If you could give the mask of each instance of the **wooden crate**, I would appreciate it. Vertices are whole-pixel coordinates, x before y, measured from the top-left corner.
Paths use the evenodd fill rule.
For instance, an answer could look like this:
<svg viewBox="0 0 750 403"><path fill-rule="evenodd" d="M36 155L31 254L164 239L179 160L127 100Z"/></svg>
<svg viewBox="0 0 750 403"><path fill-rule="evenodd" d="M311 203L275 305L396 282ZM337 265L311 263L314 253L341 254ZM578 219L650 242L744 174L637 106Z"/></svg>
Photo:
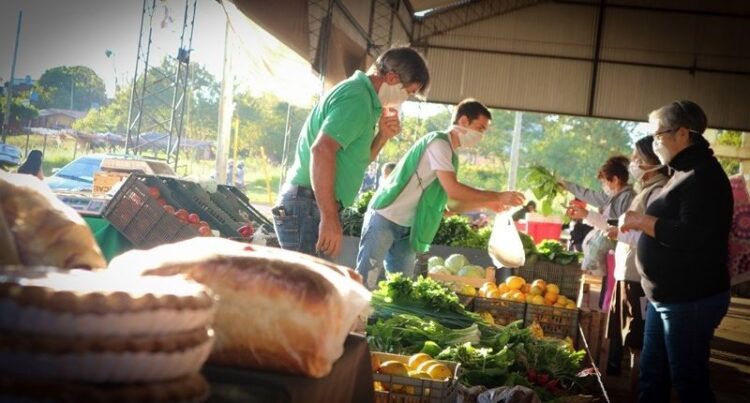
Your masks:
<svg viewBox="0 0 750 403"><path fill-rule="evenodd" d="M476 288L480 288L485 282L490 282L495 283L495 267L488 267L486 270L485 278L480 278L464 277L446 274L438 273L429 273L428 276L434 280L446 283L452 283L467 284L472 286Z"/></svg>
<svg viewBox="0 0 750 403"><path fill-rule="evenodd" d="M449 361L437 361L446 365L453 374L452 378L444 381L414 378L402 376L373 373L373 380L381 384L385 390L375 390L376 403L452 403L456 401L457 394L458 374L460 363ZM376 352L371 352L372 356L377 357L380 363L392 360L407 363L410 356Z"/></svg>

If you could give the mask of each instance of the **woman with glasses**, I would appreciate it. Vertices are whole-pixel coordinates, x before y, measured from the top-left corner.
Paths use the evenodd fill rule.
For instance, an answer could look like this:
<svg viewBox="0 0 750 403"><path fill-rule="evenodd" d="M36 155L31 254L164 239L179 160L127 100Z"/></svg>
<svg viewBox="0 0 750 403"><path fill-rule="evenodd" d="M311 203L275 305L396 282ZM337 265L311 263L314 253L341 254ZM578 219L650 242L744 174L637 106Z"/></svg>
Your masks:
<svg viewBox="0 0 750 403"><path fill-rule="evenodd" d="M702 135L707 126L707 119L701 107L690 101L676 101L650 113L649 121L658 128L654 133L653 149L660 161L674 173L657 198L650 203L644 212L628 211L619 229L623 232L634 230L642 232L637 245L637 266L643 288L648 299L643 349L639 367L638 402L669 402L671 384L682 402L715 402L709 381L710 343L715 329L726 313L729 305L729 275L727 270L728 238L733 212L733 197L728 178Z"/></svg>

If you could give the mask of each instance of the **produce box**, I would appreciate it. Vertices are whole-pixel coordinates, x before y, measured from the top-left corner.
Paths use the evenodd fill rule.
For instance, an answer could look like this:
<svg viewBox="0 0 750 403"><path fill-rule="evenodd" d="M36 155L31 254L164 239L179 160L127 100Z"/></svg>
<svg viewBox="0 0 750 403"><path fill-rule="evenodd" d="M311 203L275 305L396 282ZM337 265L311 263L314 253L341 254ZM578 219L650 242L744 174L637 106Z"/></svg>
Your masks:
<svg viewBox="0 0 750 403"><path fill-rule="evenodd" d="M99 171L94 174L92 186L92 193L96 195L106 194L114 185L127 179L130 173L116 172L103 171Z"/></svg>
<svg viewBox="0 0 750 403"><path fill-rule="evenodd" d="M489 298L475 297L474 302L473 311L478 313L487 312L491 314L495 323L501 325L507 325L518 320L525 320L527 305L525 302L519 302L493 298Z"/></svg>
<svg viewBox="0 0 750 403"><path fill-rule="evenodd" d="M464 277L460 276L441 273L428 273L429 277L434 279L434 280L446 283L450 283L467 284L477 288L481 287L485 282L495 282L495 267L488 267L484 278L470 277Z"/></svg>
<svg viewBox="0 0 750 403"><path fill-rule="evenodd" d="M560 307L543 305L527 304L525 316L525 326L529 326L534 322L538 323L544 332L545 336L548 336L563 339L569 336L575 344L578 337L579 327L579 309L569 309Z"/></svg>
<svg viewBox="0 0 750 403"><path fill-rule="evenodd" d="M392 375L373 372L373 380L380 385L375 390L375 403L454 403L457 398L458 375L460 370L460 363L448 361L438 361L448 367L454 375L450 379L444 381L428 379L413 378L406 376ZM393 360L407 364L410 356L377 352L373 352L372 356L377 358L380 363Z"/></svg>
<svg viewBox="0 0 750 403"><path fill-rule="evenodd" d="M517 269L513 269L513 274L523 277L528 283L536 279L542 279L549 283L557 284L560 290L560 294L577 301L582 287L583 272L577 264L565 265L561 265L553 262L539 260L528 263L524 266Z"/></svg>
<svg viewBox="0 0 750 403"><path fill-rule="evenodd" d="M132 243L137 247L148 248L162 244L191 238L200 235L197 229L189 225L182 223L179 219L165 211L161 204L149 194L149 187L144 176L131 175L125 182L107 205L102 214L108 221Z"/></svg>

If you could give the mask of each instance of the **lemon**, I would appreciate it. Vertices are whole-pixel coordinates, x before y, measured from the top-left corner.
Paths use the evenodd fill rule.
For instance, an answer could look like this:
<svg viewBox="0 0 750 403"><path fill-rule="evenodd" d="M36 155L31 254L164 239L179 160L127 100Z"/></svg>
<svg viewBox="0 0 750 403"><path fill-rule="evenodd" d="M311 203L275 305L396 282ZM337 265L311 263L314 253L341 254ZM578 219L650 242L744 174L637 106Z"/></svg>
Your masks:
<svg viewBox="0 0 750 403"><path fill-rule="evenodd" d="M559 295L558 299L557 299L556 303L566 305L569 300L563 295Z"/></svg>
<svg viewBox="0 0 750 403"><path fill-rule="evenodd" d="M489 324L494 324L495 322L493 316L488 312L482 312L479 314L483 321L484 321Z"/></svg>
<svg viewBox="0 0 750 403"><path fill-rule="evenodd" d="M517 302L526 302L526 295L520 291L513 296L513 300Z"/></svg>
<svg viewBox="0 0 750 403"><path fill-rule="evenodd" d="M553 283L551 283L546 286L546 292L549 293L559 294L560 292L559 286Z"/></svg>
<svg viewBox="0 0 750 403"><path fill-rule="evenodd" d="M432 379L439 380L444 380L451 377L453 375L450 369L445 365L441 363L436 363L428 368L427 372Z"/></svg>
<svg viewBox="0 0 750 403"><path fill-rule="evenodd" d="M496 299L500 298L502 294L500 290L496 289L493 289L488 292L485 297L488 298Z"/></svg>
<svg viewBox="0 0 750 403"><path fill-rule="evenodd" d="M542 289L542 292L544 292L546 288L546 281L545 281L542 279L535 279L532 283L532 287L535 286L536 286Z"/></svg>
<svg viewBox="0 0 750 403"><path fill-rule="evenodd" d="M551 304L553 304L557 301L558 297L558 294L556 293L552 293L548 291L544 296L545 300Z"/></svg>
<svg viewBox="0 0 750 403"><path fill-rule="evenodd" d="M534 295L529 299L527 299L527 301L533 304L538 305L543 305L545 302L545 300L543 296L541 295Z"/></svg>
<svg viewBox="0 0 750 403"><path fill-rule="evenodd" d="M433 359L428 354L422 353L420 352L413 355L409 358L408 362L408 366L411 370L415 370L420 364L424 362Z"/></svg>
<svg viewBox="0 0 750 403"><path fill-rule="evenodd" d="M427 369L431 366L440 363L437 361L432 359L423 362L417 366L416 371L425 372L427 372Z"/></svg>
<svg viewBox="0 0 750 403"><path fill-rule="evenodd" d="M500 283L497 288L497 289L502 292L500 293L504 293L511 290L510 289L505 283Z"/></svg>
<svg viewBox="0 0 750 403"><path fill-rule="evenodd" d="M459 294L470 296L474 296L477 294L477 290L472 286L467 284L463 284L459 292Z"/></svg>
<svg viewBox="0 0 750 403"><path fill-rule="evenodd" d="M382 365L378 368L378 372L383 374L403 376L408 376L409 369L404 363L397 361L390 360L392 361L387 361L381 364Z"/></svg>
<svg viewBox="0 0 750 403"><path fill-rule="evenodd" d="M522 277L516 276L510 276L505 280L505 284L511 289L518 290L522 288L525 283L525 281Z"/></svg>
<svg viewBox="0 0 750 403"><path fill-rule="evenodd" d="M415 370L409 372L409 377L413 378L424 379L432 379L432 378L429 373L423 371L419 371Z"/></svg>
<svg viewBox="0 0 750 403"><path fill-rule="evenodd" d="M545 290L537 285L533 285L530 289L528 293L529 294L535 296L543 295L544 291Z"/></svg>

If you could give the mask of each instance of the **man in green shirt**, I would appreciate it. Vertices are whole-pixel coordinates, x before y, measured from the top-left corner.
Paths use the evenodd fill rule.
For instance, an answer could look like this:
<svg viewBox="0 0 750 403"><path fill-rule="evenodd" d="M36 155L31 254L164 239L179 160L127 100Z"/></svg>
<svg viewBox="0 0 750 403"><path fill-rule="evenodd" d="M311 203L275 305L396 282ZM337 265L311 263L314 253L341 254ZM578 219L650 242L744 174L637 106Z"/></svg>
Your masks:
<svg viewBox="0 0 750 403"><path fill-rule="evenodd" d="M401 159L392 173L374 194L365 217L360 242L356 267L369 289L374 289L383 267L389 272L399 271L410 277L413 275L415 253L428 251L450 198L450 212L473 211L480 208L489 208L497 212L523 203L524 195L514 191L500 192L477 189L457 181L458 157L455 150L460 147L473 147L477 145L490 124L491 113L484 105L474 99L466 99L456 107L451 126L448 130L429 133L416 142Z"/></svg>
<svg viewBox="0 0 750 403"><path fill-rule="evenodd" d="M297 145L295 160L287 174L287 180L281 192L279 203L272 209L276 231L281 247L313 255L320 253L332 257L339 255L343 233L339 213L343 207L351 205L358 192L368 165L373 161L387 141L401 131L398 113L399 106L414 94L424 95L429 85L430 77L425 60L416 50L408 47L396 47L384 52L365 74L359 70L330 90L313 109L302 128Z"/></svg>

